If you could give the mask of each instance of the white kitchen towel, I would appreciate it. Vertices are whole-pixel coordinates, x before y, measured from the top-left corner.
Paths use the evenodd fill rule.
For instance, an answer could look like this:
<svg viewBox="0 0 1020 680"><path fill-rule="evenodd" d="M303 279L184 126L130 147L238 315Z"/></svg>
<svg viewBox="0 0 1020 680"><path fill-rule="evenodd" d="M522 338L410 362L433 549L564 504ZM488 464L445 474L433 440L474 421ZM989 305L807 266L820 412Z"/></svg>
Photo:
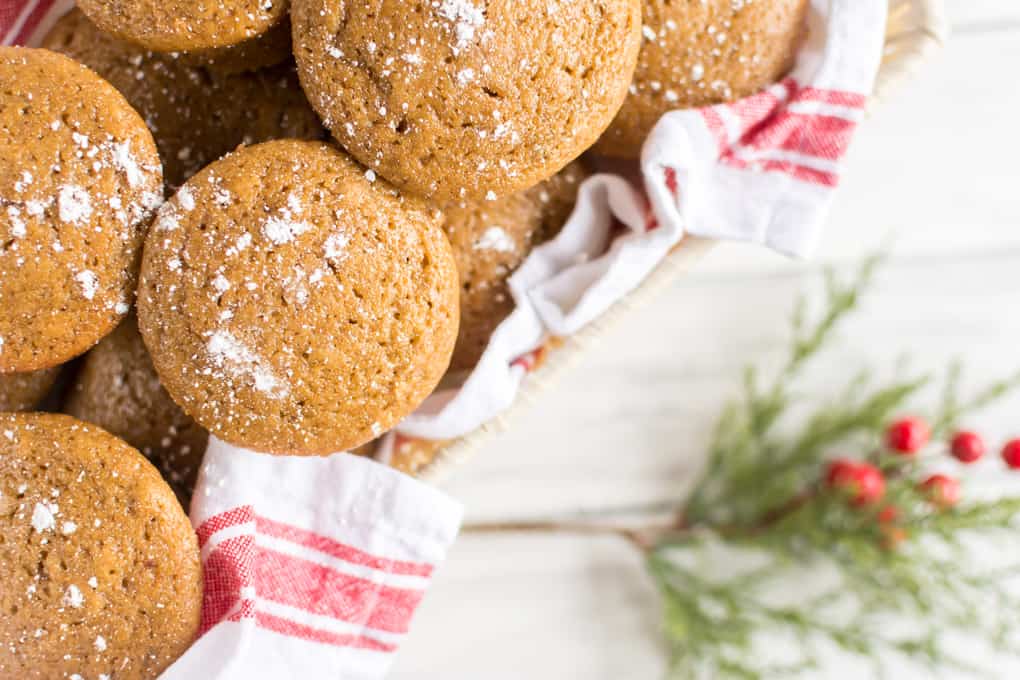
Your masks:
<svg viewBox="0 0 1020 680"><path fill-rule="evenodd" d="M455 538L462 514L460 505L441 492L374 461L344 453L326 457L283 457L256 453L229 445L211 436L190 513L201 547L205 581L201 632L197 643L162 676L162 680L278 680L282 678L329 678L347 680L377 680L383 678L437 567Z"/></svg>
<svg viewBox="0 0 1020 680"><path fill-rule="evenodd" d="M598 174L582 184L574 213L556 239L534 250L509 282L517 308L496 330L477 367L461 386L437 392L396 428L400 434L426 439L447 440L467 434L501 413L514 401L527 370L521 359L540 346L547 336L568 336L586 325L638 286L687 234L760 243L792 256L809 256L819 238L839 177L843 158L872 91L882 54L888 8L886 0L811 0L808 35L789 77L765 91L727 105L667 113L643 144L639 187L618 175Z"/></svg>

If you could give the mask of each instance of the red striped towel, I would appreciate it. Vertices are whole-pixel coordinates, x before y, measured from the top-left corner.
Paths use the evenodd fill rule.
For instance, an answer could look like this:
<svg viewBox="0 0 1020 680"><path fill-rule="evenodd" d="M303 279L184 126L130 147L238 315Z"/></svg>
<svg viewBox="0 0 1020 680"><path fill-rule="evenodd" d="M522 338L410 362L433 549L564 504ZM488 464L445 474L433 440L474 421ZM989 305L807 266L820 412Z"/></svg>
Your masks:
<svg viewBox="0 0 1020 680"><path fill-rule="evenodd" d="M457 534L461 513L460 506L440 492L370 460L342 453L327 458L271 456L245 451L211 438L191 510L202 551L205 585L201 635L197 643L163 675L163 680L259 678L316 678L377 679L383 677L438 564Z"/></svg>

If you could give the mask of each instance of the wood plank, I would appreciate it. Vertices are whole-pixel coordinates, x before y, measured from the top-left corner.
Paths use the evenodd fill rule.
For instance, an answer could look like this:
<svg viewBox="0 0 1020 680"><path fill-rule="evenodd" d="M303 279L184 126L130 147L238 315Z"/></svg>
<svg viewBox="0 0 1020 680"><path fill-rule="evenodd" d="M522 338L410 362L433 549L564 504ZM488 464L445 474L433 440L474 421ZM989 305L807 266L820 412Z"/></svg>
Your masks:
<svg viewBox="0 0 1020 680"><path fill-rule="evenodd" d="M1012 0L946 0L945 4L948 17L952 23L955 31L960 32L1011 30L1020 22L1020 5Z"/></svg>
<svg viewBox="0 0 1020 680"><path fill-rule="evenodd" d="M393 680L420 680L430 678L471 680L584 679L661 678L664 670L664 656L658 641L659 610L656 596L636 552L611 538L582 539L567 536L531 537L500 536L459 541L448 563L441 569L417 616L389 677Z"/></svg>

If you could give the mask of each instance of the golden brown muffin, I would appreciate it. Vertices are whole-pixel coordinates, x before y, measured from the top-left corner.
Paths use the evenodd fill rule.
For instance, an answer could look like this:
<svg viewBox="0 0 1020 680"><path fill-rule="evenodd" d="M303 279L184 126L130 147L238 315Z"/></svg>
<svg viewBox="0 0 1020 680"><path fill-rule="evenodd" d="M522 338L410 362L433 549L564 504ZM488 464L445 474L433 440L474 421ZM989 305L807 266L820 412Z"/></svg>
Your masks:
<svg viewBox="0 0 1020 680"><path fill-rule="evenodd" d="M135 286L138 256L150 217L162 199L162 171L152 138L140 117L114 88L83 66L59 54L44 50L0 47L0 372L22 372L56 366L85 351L116 326L129 309Z"/></svg>
<svg viewBox="0 0 1020 680"><path fill-rule="evenodd" d="M582 165L575 162L553 177L532 188L495 202L477 201L459 204L445 210L443 227L453 247L461 282L461 323L457 343L451 363L451 372L473 368L485 349L493 331L515 308L507 283L508 279L534 247L557 234L573 210L580 184L587 175Z"/></svg>
<svg viewBox="0 0 1020 680"><path fill-rule="evenodd" d="M132 315L85 356L82 367L73 382L63 411L77 418L100 426L139 450L157 467L185 505L190 498L207 444L208 434L176 405L162 386L137 328L137 319Z"/></svg>
<svg viewBox="0 0 1020 680"><path fill-rule="evenodd" d="M156 471L136 450L99 428L57 414L0 414L0 580L0 678L111 678L137 680L154 678L186 650L197 632L202 600L202 574L196 535L172 492Z"/></svg>
<svg viewBox="0 0 1020 680"><path fill-rule="evenodd" d="M553 175L595 142L620 107L632 76L640 41L640 0L601 0L597 2L551 2L544 0L438 0L428 1L382 0L372 3L339 3L322 0L294 0L292 13L294 49L303 88L335 138L356 158L399 187L440 204L453 200L495 199L529 187Z"/></svg>
<svg viewBox="0 0 1020 680"><path fill-rule="evenodd" d="M0 374L0 412L10 412L32 410L41 403L54 385L60 372L60 367L45 369L24 373L12 373Z"/></svg>
<svg viewBox="0 0 1020 680"><path fill-rule="evenodd" d="M457 271L450 246L434 218L328 144L287 140L247 147L211 165L190 179L162 209L154 223L145 248L139 292L139 326L162 382L177 403L199 423L227 442L261 451L289 454L327 454L358 446L397 423L429 394L448 366L457 331Z"/></svg>
<svg viewBox="0 0 1020 680"><path fill-rule="evenodd" d="M637 69L627 98L612 124L594 148L595 153L626 158L638 158L644 140L662 115L671 110L708 106L748 96L778 81L792 66L806 29L807 0L644 0L643 39Z"/></svg>
<svg viewBox="0 0 1020 680"><path fill-rule="evenodd" d="M272 29L287 14L288 4L285 0L206 0L202 2L191 0L78 0L77 4L85 14L105 32L148 49L163 51L190 51L231 46L256 37Z"/></svg>
<svg viewBox="0 0 1020 680"><path fill-rule="evenodd" d="M166 183L174 189L200 169L243 143L249 144L279 138L322 139L324 131L300 89L292 62L249 73L224 73L220 67L206 68L191 63L194 58L151 52L120 41L99 31L81 12L72 11L59 20L43 41L45 47L68 55L95 70L116 87L141 114L152 131L164 163Z"/></svg>

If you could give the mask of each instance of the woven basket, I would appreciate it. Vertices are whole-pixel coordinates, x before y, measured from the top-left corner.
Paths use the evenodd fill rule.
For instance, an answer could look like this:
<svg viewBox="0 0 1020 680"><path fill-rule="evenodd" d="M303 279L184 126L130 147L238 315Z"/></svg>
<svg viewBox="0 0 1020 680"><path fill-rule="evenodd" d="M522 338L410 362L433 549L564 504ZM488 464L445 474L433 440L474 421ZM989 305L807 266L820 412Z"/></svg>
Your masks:
<svg viewBox="0 0 1020 680"><path fill-rule="evenodd" d="M544 363L527 377L513 406L501 415L475 431L445 445L419 473L419 477L428 481L438 481L457 463L463 462L496 434L506 429L510 420L523 410L565 370L582 356L586 348L624 318L629 312L653 299L659 291L695 265L714 246L711 240L687 237L678 246L636 290L617 303L598 319L573 336L561 339L556 348L550 351ZM890 0L885 49L874 92L869 103L869 108L886 97L918 69L927 58L942 46L949 33L942 0Z"/></svg>

